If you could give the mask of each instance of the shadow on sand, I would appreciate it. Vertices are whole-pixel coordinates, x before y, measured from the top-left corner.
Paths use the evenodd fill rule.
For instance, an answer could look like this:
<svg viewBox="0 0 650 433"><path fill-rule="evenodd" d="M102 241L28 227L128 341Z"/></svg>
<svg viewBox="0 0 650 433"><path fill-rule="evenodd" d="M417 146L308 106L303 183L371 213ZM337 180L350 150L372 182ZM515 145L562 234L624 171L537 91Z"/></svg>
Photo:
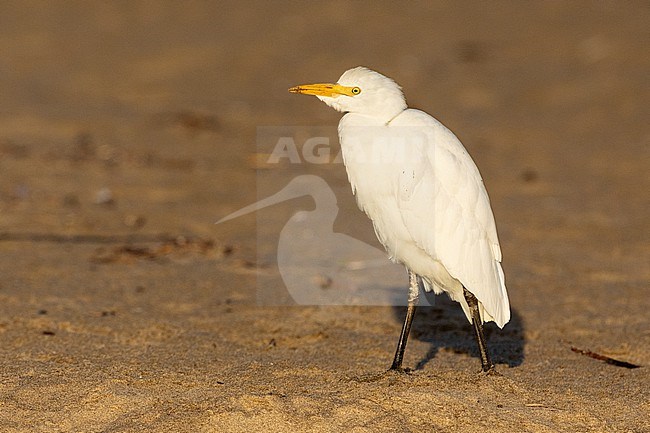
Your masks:
<svg viewBox="0 0 650 433"><path fill-rule="evenodd" d="M473 330L458 303L454 302L444 295L435 296L435 304L431 306L422 306L417 309L413 322L410 338L431 343L431 347L426 354L415 366L415 370L422 369L442 349L450 350L456 353L463 353L479 359L479 354ZM511 313L511 320L503 329L499 329L493 322L486 323L484 329L490 354L495 365L506 364L510 367L515 367L521 365L524 359L524 326L520 315L513 309ZM406 313L406 307L400 306L395 306L392 311L399 322L403 323Z"/></svg>

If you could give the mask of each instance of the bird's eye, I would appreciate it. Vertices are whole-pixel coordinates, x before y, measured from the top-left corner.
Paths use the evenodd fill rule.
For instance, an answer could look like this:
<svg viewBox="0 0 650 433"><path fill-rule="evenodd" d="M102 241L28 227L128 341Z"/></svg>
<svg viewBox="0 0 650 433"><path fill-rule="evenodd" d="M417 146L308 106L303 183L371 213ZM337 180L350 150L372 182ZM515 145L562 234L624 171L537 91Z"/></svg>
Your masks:
<svg viewBox="0 0 650 433"><path fill-rule="evenodd" d="M353 95L357 95L361 93L361 89L358 87L353 87L351 90L351 92Z"/></svg>

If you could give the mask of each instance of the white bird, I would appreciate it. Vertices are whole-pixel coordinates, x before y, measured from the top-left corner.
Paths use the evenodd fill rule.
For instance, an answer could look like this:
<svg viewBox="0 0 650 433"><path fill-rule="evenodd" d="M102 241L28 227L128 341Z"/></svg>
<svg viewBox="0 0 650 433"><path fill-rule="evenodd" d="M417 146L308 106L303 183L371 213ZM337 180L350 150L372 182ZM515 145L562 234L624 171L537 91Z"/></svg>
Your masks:
<svg viewBox="0 0 650 433"><path fill-rule="evenodd" d="M393 260L406 266L409 276L408 309L391 369L401 371L403 356L418 300L420 282L427 291L444 292L459 303L474 329L484 372L493 371L483 331L483 322L493 321L501 328L510 320L510 309L501 262L502 258L496 227L488 196L477 167L457 137L436 119L424 112L409 108L400 87L392 79L364 67L357 67L344 72L336 84L314 84L291 87L289 92L313 95L338 111L346 113L340 121L338 131L345 167L358 205L372 221L378 238Z"/></svg>

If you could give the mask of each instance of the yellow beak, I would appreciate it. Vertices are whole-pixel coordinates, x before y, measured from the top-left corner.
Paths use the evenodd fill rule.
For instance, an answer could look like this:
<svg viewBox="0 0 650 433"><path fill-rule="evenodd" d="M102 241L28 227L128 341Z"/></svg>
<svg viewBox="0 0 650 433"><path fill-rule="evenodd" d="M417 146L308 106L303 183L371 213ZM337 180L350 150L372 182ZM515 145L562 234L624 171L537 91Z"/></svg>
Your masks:
<svg viewBox="0 0 650 433"><path fill-rule="evenodd" d="M301 85L290 88L288 92L310 95L322 96L335 98L342 95L353 96L352 91L353 87L348 87L337 84L323 83L319 84L313 84Z"/></svg>

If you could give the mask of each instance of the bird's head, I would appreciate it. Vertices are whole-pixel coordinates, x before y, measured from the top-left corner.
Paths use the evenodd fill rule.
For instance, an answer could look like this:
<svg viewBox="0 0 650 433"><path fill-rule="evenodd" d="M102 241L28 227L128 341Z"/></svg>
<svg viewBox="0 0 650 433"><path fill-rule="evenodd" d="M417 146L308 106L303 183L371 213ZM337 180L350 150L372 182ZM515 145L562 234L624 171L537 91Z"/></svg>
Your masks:
<svg viewBox="0 0 650 433"><path fill-rule="evenodd" d="M337 111L355 113L369 116L388 121L408 107L400 87L391 79L379 73L364 67L356 67L343 73L337 83L312 84L295 86L289 89L290 92L317 96L322 101Z"/></svg>

